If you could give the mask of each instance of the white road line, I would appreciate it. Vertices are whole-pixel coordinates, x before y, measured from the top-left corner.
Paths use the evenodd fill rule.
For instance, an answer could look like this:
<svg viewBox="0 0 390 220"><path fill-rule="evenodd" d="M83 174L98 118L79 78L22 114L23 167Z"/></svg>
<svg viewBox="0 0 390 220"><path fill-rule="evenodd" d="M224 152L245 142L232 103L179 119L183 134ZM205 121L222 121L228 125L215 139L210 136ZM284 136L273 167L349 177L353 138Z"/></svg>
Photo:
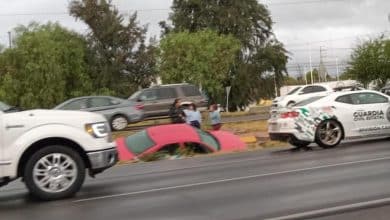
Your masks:
<svg viewBox="0 0 390 220"><path fill-rule="evenodd" d="M373 162L386 160L390 160L390 157L383 157L379 158L363 160L348 162L318 166L307 168L296 169L270 173L261 174L238 177L233 178L223 179L212 181L202 182L173 186L165 187L139 191L115 194L104 196L93 197L84 199L74 200L75 203L91 201L98 200L113 198L127 196L137 195L147 193L177 189L187 188L197 186L201 186L219 183L230 182L234 181L245 180L254 178L258 178L277 175L293 173L298 172L314 170L327 168L341 166Z"/></svg>
<svg viewBox="0 0 390 220"><path fill-rule="evenodd" d="M390 203L390 198L384 198L382 199L374 200L363 202L356 203L328 208L321 209L315 210L299 213L289 215L265 219L268 220L292 220L305 219L318 217L327 216L334 214L361 209L370 208L385 205Z"/></svg>

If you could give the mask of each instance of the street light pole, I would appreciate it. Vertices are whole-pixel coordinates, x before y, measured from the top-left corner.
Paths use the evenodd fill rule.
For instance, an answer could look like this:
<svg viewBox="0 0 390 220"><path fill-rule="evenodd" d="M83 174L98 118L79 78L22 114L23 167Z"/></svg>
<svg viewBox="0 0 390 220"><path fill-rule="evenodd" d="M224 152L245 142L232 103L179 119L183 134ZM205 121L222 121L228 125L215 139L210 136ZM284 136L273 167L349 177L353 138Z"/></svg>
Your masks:
<svg viewBox="0 0 390 220"><path fill-rule="evenodd" d="M9 44L9 48L13 47L12 46L12 36L10 31L8 32Z"/></svg>
<svg viewBox="0 0 390 220"><path fill-rule="evenodd" d="M339 81L339 68L338 63L338 59L336 56L336 73L337 81Z"/></svg>
<svg viewBox="0 0 390 220"><path fill-rule="evenodd" d="M313 84L313 76L312 61L311 51L311 47L309 44L309 60L310 68L311 80L311 84Z"/></svg>

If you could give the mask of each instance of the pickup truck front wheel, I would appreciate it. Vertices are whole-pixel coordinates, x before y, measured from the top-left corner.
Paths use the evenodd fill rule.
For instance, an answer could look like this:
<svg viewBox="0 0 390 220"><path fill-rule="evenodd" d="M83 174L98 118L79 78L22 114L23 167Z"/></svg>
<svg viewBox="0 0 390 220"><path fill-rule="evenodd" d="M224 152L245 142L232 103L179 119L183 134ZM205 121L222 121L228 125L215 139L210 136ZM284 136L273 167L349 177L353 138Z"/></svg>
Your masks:
<svg viewBox="0 0 390 220"><path fill-rule="evenodd" d="M31 156L26 164L23 177L26 185L33 197L43 200L54 200L73 196L81 187L85 178L85 166L83 160L77 152L65 146L54 145L52 146L48 146L41 149L36 152Z"/></svg>

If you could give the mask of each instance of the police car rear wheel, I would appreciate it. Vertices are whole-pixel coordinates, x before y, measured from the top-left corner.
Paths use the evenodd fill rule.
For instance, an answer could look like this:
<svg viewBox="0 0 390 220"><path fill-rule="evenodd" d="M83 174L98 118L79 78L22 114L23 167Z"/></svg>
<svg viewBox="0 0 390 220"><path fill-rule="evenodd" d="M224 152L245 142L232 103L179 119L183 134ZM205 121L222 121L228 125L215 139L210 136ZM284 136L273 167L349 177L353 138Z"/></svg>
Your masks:
<svg viewBox="0 0 390 220"><path fill-rule="evenodd" d="M334 120L327 120L322 122L318 125L316 132L315 139L315 140L318 145L323 148L332 148L338 145L340 142L343 136L343 131L341 126L340 123Z"/></svg>

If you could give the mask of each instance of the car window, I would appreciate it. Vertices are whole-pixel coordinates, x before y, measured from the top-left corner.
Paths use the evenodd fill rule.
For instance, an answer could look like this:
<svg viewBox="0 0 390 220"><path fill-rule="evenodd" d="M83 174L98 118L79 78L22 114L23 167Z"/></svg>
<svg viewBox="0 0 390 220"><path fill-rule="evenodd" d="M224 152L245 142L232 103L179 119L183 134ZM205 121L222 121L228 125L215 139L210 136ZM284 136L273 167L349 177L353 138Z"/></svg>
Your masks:
<svg viewBox="0 0 390 220"><path fill-rule="evenodd" d="M353 104L353 101L351 95L344 95L337 97L335 101L338 102L348 104Z"/></svg>
<svg viewBox="0 0 390 220"><path fill-rule="evenodd" d="M312 86L312 90L313 94L315 92L321 92L326 91L326 88L325 88L321 86Z"/></svg>
<svg viewBox="0 0 390 220"><path fill-rule="evenodd" d="M0 101L0 111L5 111L11 108L10 106Z"/></svg>
<svg viewBox="0 0 390 220"><path fill-rule="evenodd" d="M158 97L157 90L155 89L151 89L147 90L144 90L139 97L140 100L145 101L153 101L158 99Z"/></svg>
<svg viewBox="0 0 390 220"><path fill-rule="evenodd" d="M301 93L303 94L307 94L312 92L312 86L306 86L308 87L303 88Z"/></svg>
<svg viewBox="0 0 390 220"><path fill-rule="evenodd" d="M196 129L197 132L201 139L201 141L205 143L210 147L217 151L221 148L220 147L218 141L210 134L206 132L199 129Z"/></svg>
<svg viewBox="0 0 390 220"><path fill-rule="evenodd" d="M59 109L68 110L75 110L86 109L88 107L87 104L86 100L88 99L78 99L73 101L72 101L66 104Z"/></svg>
<svg viewBox="0 0 390 220"><path fill-rule="evenodd" d="M127 137L125 141L126 143L127 148L132 152L137 155L142 153L151 147L155 145L155 144L151 138L148 135L145 129L133 135Z"/></svg>
<svg viewBox="0 0 390 220"><path fill-rule="evenodd" d="M291 91L287 93L287 95L291 95L298 91L301 87L297 87L295 88Z"/></svg>
<svg viewBox="0 0 390 220"><path fill-rule="evenodd" d="M314 102L323 98L324 97L326 96L316 96L314 97L309 98L297 103L298 104L293 105L296 106L303 106Z"/></svg>
<svg viewBox="0 0 390 220"><path fill-rule="evenodd" d="M201 92L200 91L197 87L193 86L183 86L182 88L184 95L184 96L188 97L189 96L201 96Z"/></svg>
<svg viewBox="0 0 390 220"><path fill-rule="evenodd" d="M371 93L367 92L365 93L359 93L351 94L351 97L353 104L359 105L364 104L373 104L384 103L388 103L389 101L390 100L386 97L375 93Z"/></svg>
<svg viewBox="0 0 390 220"><path fill-rule="evenodd" d="M90 107L96 107L109 106L119 104L118 101L116 101L110 98L102 97L94 97L96 98L92 98L88 101L90 102Z"/></svg>
<svg viewBox="0 0 390 220"><path fill-rule="evenodd" d="M175 98L177 97L176 92L174 88L160 88L158 91L158 99L170 99Z"/></svg>

